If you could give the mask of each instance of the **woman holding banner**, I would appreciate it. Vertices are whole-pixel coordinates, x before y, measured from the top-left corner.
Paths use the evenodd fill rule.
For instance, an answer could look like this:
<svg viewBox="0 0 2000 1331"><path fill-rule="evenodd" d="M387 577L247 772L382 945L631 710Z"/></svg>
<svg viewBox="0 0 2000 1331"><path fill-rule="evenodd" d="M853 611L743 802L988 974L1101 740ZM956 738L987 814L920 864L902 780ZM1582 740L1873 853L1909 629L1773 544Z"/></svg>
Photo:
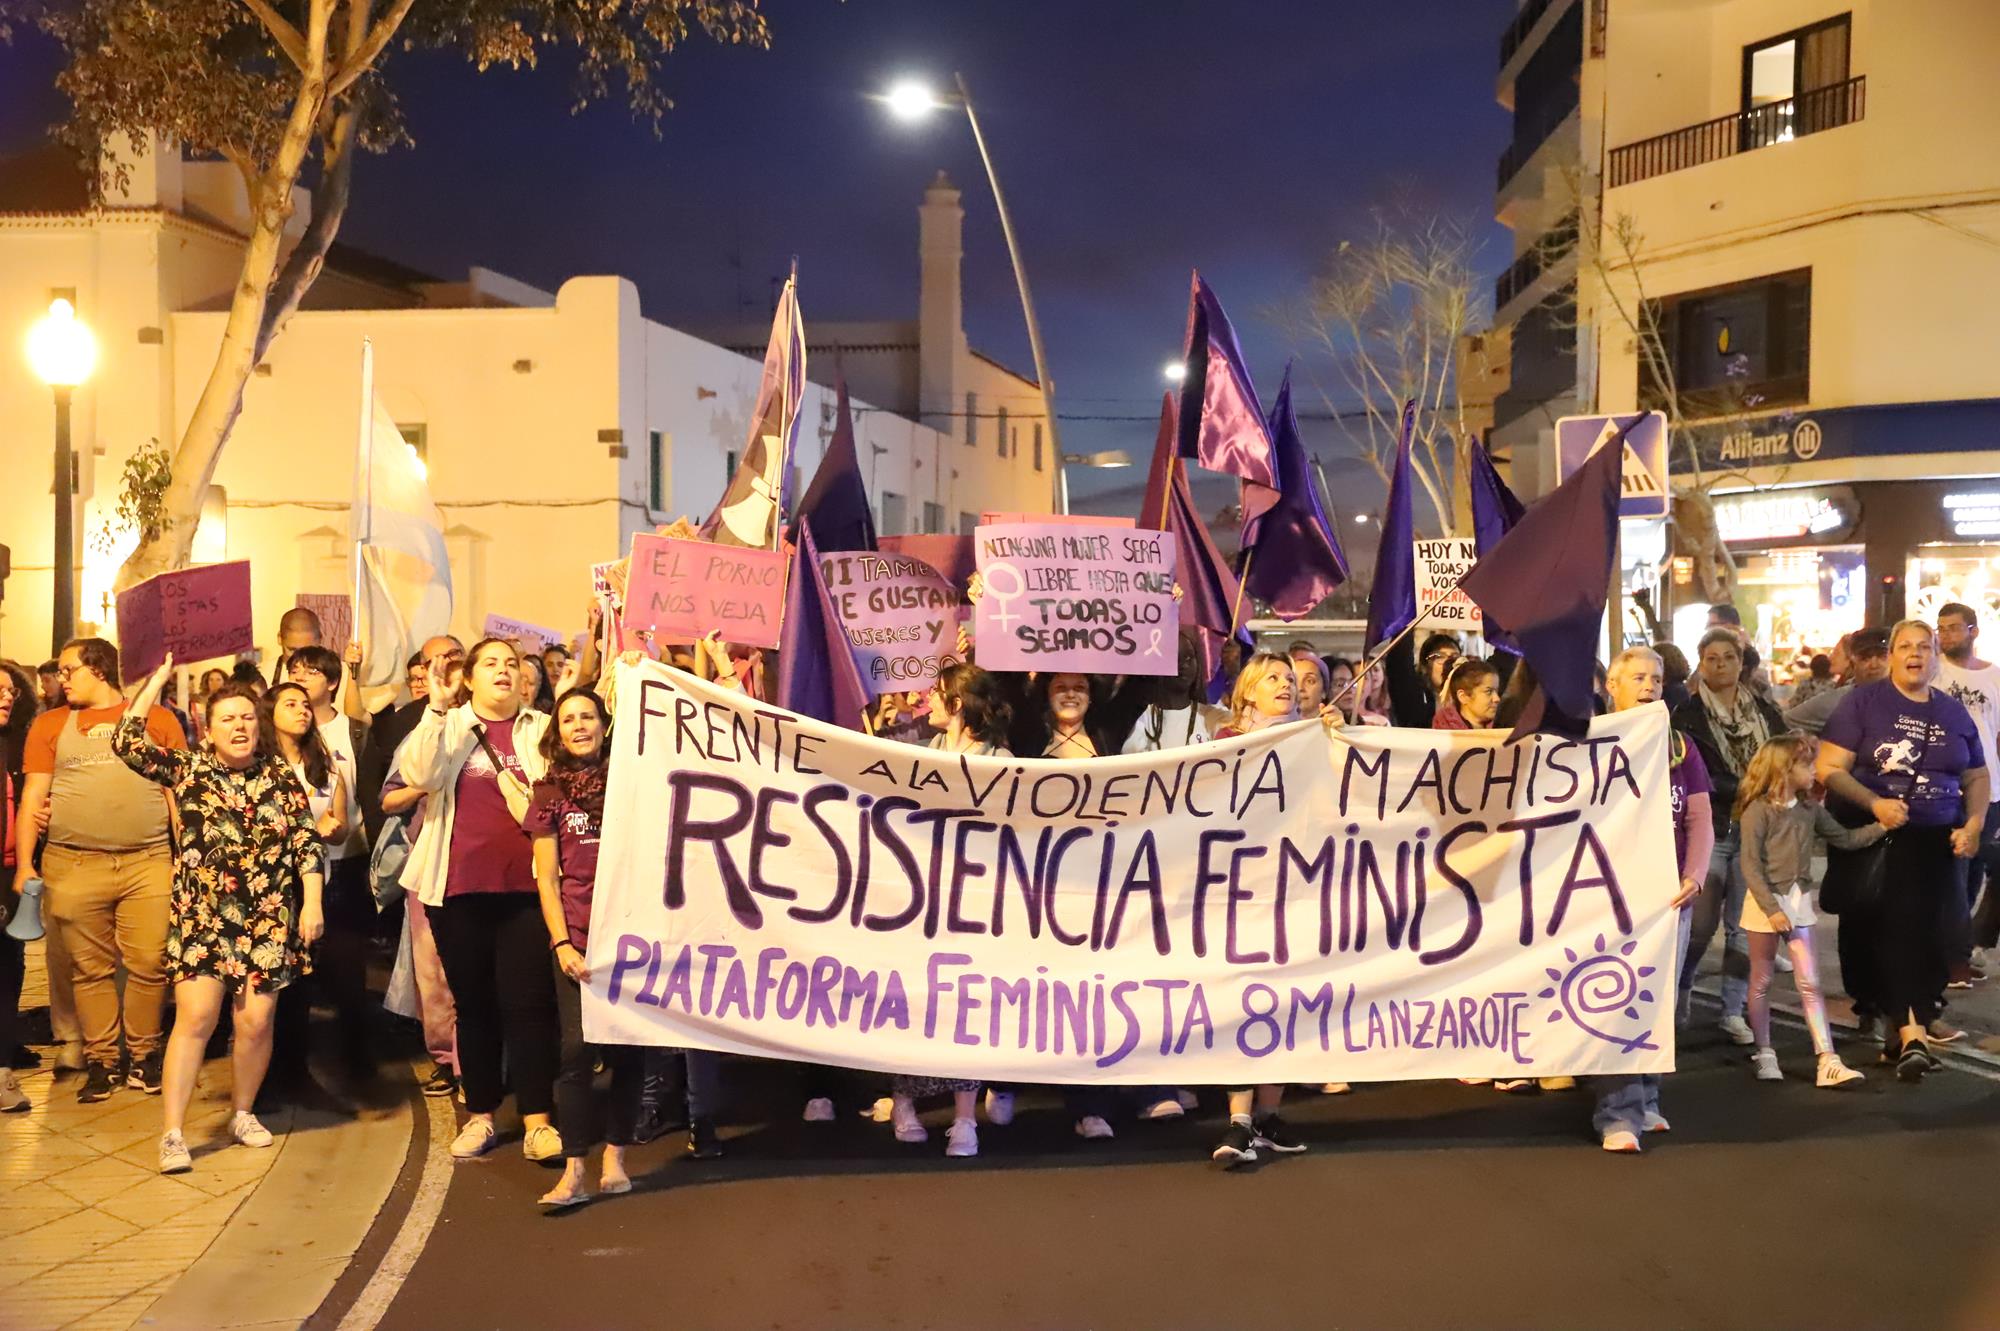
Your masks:
<svg viewBox="0 0 2000 1331"><path fill-rule="evenodd" d="M1669 778L1676 858L1680 874L1678 892L1672 904L1677 912L1677 976L1689 944L1694 902L1702 890L1714 844L1709 773L1698 749L1678 730L1671 730ZM1592 1121L1604 1150L1615 1153L1638 1153L1643 1134L1669 1132L1669 1124L1659 1109L1660 1074L1620 1074L1595 1078L1596 1106ZM1613 659L1606 675L1613 712L1626 711L1661 700L1666 683L1663 659L1650 648L1632 646Z"/></svg>
<svg viewBox="0 0 2000 1331"><path fill-rule="evenodd" d="M1205 697L1205 667L1200 646L1193 633L1180 635L1176 676L1129 680L1126 688L1149 692L1151 700L1140 713L1121 749L1124 754L1141 754L1208 742L1223 712L1207 705Z"/></svg>
<svg viewBox="0 0 2000 1331"><path fill-rule="evenodd" d="M1496 724L1502 698L1498 670L1489 662L1480 658L1461 657L1454 665L1442 691L1442 699L1433 720L1434 729L1487 729Z"/></svg>
<svg viewBox="0 0 2000 1331"><path fill-rule="evenodd" d="M1253 1088L1232 1088L1228 1094L1230 1123L1221 1142L1212 1150L1211 1159L1229 1169L1256 1160L1261 1149L1284 1155L1306 1151L1306 1144L1295 1137L1277 1112L1283 1094L1283 1084L1260 1084ZM1271 652L1257 652L1246 662L1237 678L1231 697L1232 722L1217 731L1217 739L1232 738L1297 720L1297 686L1291 659Z"/></svg>
<svg viewBox="0 0 2000 1331"><path fill-rule="evenodd" d="M518 651L505 639L486 638L465 656L466 703L452 706L461 686L457 671L444 656L431 661L427 709L398 752L398 766L409 787L427 794L426 814L402 877L426 908L456 1008L461 1081L469 1118L450 1148L455 1159L473 1159L492 1149L498 1133L493 1119L504 1094L503 1055L524 1128L524 1155L538 1163L563 1155L562 1141L550 1120L560 1045L551 971L529 836L523 827L532 785L547 774L540 747L549 717L521 704Z"/></svg>

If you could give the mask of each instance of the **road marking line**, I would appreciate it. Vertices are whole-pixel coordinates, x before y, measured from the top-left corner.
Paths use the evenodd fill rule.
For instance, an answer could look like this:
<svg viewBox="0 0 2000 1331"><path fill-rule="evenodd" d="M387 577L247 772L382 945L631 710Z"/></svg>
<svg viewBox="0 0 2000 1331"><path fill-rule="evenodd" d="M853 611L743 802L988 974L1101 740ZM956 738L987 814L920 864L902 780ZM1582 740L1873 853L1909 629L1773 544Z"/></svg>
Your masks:
<svg viewBox="0 0 2000 1331"><path fill-rule="evenodd" d="M388 1309L422 1253L444 1203L452 1170L449 1146L456 1120L453 1096L423 1097L428 1112L429 1136L423 1170L403 1222L377 1268L338 1325L338 1331L373 1331ZM411 1067L413 1078L418 1077L418 1065L413 1061Z"/></svg>

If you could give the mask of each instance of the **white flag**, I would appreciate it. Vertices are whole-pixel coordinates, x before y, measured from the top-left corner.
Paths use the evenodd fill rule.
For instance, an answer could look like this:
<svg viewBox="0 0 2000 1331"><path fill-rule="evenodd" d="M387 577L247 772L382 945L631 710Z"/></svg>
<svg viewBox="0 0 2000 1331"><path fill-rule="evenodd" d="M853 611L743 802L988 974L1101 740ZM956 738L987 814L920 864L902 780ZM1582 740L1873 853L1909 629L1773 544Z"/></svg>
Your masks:
<svg viewBox="0 0 2000 1331"><path fill-rule="evenodd" d="M358 683L370 687L401 683L406 660L426 638L447 632L452 614L452 586L442 518L429 492L424 461L402 436L374 391L372 344L364 338L358 449L351 532L355 543L356 631L366 650Z"/></svg>

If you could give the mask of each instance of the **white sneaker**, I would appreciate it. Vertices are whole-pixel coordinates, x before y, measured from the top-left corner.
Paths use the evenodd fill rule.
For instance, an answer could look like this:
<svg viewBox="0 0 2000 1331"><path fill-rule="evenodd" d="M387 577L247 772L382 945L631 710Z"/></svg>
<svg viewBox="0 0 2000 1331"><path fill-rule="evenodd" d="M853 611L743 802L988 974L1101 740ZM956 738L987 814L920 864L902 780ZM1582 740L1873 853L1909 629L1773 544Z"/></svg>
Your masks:
<svg viewBox="0 0 2000 1331"><path fill-rule="evenodd" d="M966 1158L978 1156L978 1143L975 1123L973 1118L956 1118L947 1133L946 1157Z"/></svg>
<svg viewBox="0 0 2000 1331"><path fill-rule="evenodd" d="M835 1110L832 1100L826 1097L816 1097L809 1100L804 1107L803 1122L830 1122L835 1120Z"/></svg>
<svg viewBox="0 0 2000 1331"><path fill-rule="evenodd" d="M1793 973L1794 965L1787 953L1780 951L1776 956L1774 962L1775 971L1779 973Z"/></svg>
<svg viewBox="0 0 2000 1331"><path fill-rule="evenodd" d="M273 1136L250 1111L236 1111L231 1118L229 1130L235 1141L243 1146L255 1148L267 1148L273 1144Z"/></svg>
<svg viewBox="0 0 2000 1331"><path fill-rule="evenodd" d="M1110 1124L1099 1115L1087 1115L1076 1122L1074 1130L1078 1136L1092 1140L1113 1138L1115 1134Z"/></svg>
<svg viewBox="0 0 2000 1331"><path fill-rule="evenodd" d="M529 1129L525 1133L523 1145L524 1156L528 1161L537 1163L561 1157L563 1153L563 1143L558 1130L551 1125L544 1124Z"/></svg>
<svg viewBox="0 0 2000 1331"><path fill-rule="evenodd" d="M1538 1079L1541 1089L1545 1091L1567 1091L1576 1089L1577 1082L1574 1076L1563 1075Z"/></svg>
<svg viewBox="0 0 2000 1331"><path fill-rule="evenodd" d="M1178 1119L1184 1116L1185 1111L1177 1098L1169 1097L1157 1101L1144 1107L1141 1111L1139 1117L1148 1120Z"/></svg>
<svg viewBox="0 0 2000 1331"><path fill-rule="evenodd" d="M1342 1095L1351 1093L1353 1089L1351 1083L1345 1082L1325 1082L1320 1087L1321 1093L1328 1095Z"/></svg>
<svg viewBox="0 0 2000 1331"><path fill-rule="evenodd" d="M1604 1151L1614 1153L1640 1153L1641 1146L1638 1136L1628 1130L1620 1129L1605 1133L1601 1144Z"/></svg>
<svg viewBox="0 0 2000 1331"><path fill-rule="evenodd" d="M190 1172L192 1167L191 1155L180 1132L171 1132L163 1135L160 1141L158 1154L159 1172L164 1175L178 1174Z"/></svg>
<svg viewBox="0 0 2000 1331"><path fill-rule="evenodd" d="M1671 1125L1665 1117L1656 1111L1647 1111L1644 1116L1644 1131L1649 1134L1656 1133L1664 1134L1671 1131Z"/></svg>
<svg viewBox="0 0 2000 1331"><path fill-rule="evenodd" d="M469 1119L451 1144L450 1153L454 1159L467 1160L478 1158L493 1147L497 1134L495 1126L489 1119L475 1116Z"/></svg>
<svg viewBox="0 0 2000 1331"><path fill-rule="evenodd" d="M1199 1107L1199 1100L1195 1093L1185 1088L1176 1089L1176 1098L1184 1110L1192 1112Z"/></svg>
<svg viewBox="0 0 2000 1331"><path fill-rule="evenodd" d="M1816 1088L1837 1089L1845 1087L1856 1087L1865 1082L1864 1074L1847 1066L1836 1054L1828 1053L1819 1057L1815 1081Z"/></svg>
<svg viewBox="0 0 2000 1331"><path fill-rule="evenodd" d="M56 1071L84 1071L86 1064L83 1042L79 1040L65 1041L55 1055L54 1066Z"/></svg>
<svg viewBox="0 0 2000 1331"><path fill-rule="evenodd" d="M1745 1019L1739 1015L1727 1015L1718 1021L1717 1028L1725 1034L1733 1044L1746 1047L1755 1045L1756 1037Z"/></svg>
<svg viewBox="0 0 2000 1331"><path fill-rule="evenodd" d="M990 1088L986 1091L984 1102L989 1123L996 1126L1007 1126L1014 1120L1015 1098L1013 1093L997 1091Z"/></svg>
<svg viewBox="0 0 2000 1331"><path fill-rule="evenodd" d="M897 1141L912 1144L925 1142L928 1138L928 1131L918 1117L913 1104L897 1102L892 1105L892 1120L894 1135Z"/></svg>
<svg viewBox="0 0 2000 1331"><path fill-rule="evenodd" d="M893 1110L893 1099L887 1096L876 1099L869 1108L862 1111L862 1115L878 1123L886 1123L891 1121Z"/></svg>
<svg viewBox="0 0 2000 1331"><path fill-rule="evenodd" d="M1762 1081L1780 1081L1784 1079L1784 1074L1780 1068L1775 1050L1770 1047L1764 1047L1756 1050L1752 1058L1756 1079Z"/></svg>
<svg viewBox="0 0 2000 1331"><path fill-rule="evenodd" d="M0 1113L16 1113L27 1112L31 1107L30 1101L22 1091L12 1070L0 1069Z"/></svg>

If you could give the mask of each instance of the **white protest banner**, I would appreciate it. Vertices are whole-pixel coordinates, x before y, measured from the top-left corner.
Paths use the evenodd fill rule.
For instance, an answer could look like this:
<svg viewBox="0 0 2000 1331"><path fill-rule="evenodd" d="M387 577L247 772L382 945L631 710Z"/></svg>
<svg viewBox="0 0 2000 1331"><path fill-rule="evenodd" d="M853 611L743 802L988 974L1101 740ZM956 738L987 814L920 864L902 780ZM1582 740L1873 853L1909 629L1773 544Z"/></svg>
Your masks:
<svg viewBox="0 0 2000 1331"><path fill-rule="evenodd" d="M1071 762L973 757L881 741L763 705L648 661L619 667L612 763L587 952L584 1034L594 1042L694 1047L905 1073L1022 1082L1200 1085L1665 1071L1672 1069L1677 874L1671 829L1667 716L1659 705L1596 720L1587 740L1363 727L1331 733L1315 721L1161 754Z"/></svg>
<svg viewBox="0 0 2000 1331"><path fill-rule="evenodd" d="M822 574L835 611L853 648L866 685L875 697L890 691L925 691L934 683L941 668L957 661L956 637L965 613L961 592L926 562L907 556L869 552L824 553L820 559Z"/></svg>
<svg viewBox="0 0 2000 1331"><path fill-rule="evenodd" d="M1174 675L1178 667L1178 611L1173 601L1176 548L1173 538L1162 533L1065 519L980 525L974 533L975 555L984 590L974 615L977 658L989 670L1095 672L1135 675Z"/></svg>
<svg viewBox="0 0 2000 1331"><path fill-rule="evenodd" d="M1483 621L1481 609L1464 592L1456 589L1459 580L1477 560L1475 541L1468 537L1446 537L1414 541L1414 570L1417 612L1421 615L1428 613L1427 623L1443 630L1481 631Z"/></svg>

